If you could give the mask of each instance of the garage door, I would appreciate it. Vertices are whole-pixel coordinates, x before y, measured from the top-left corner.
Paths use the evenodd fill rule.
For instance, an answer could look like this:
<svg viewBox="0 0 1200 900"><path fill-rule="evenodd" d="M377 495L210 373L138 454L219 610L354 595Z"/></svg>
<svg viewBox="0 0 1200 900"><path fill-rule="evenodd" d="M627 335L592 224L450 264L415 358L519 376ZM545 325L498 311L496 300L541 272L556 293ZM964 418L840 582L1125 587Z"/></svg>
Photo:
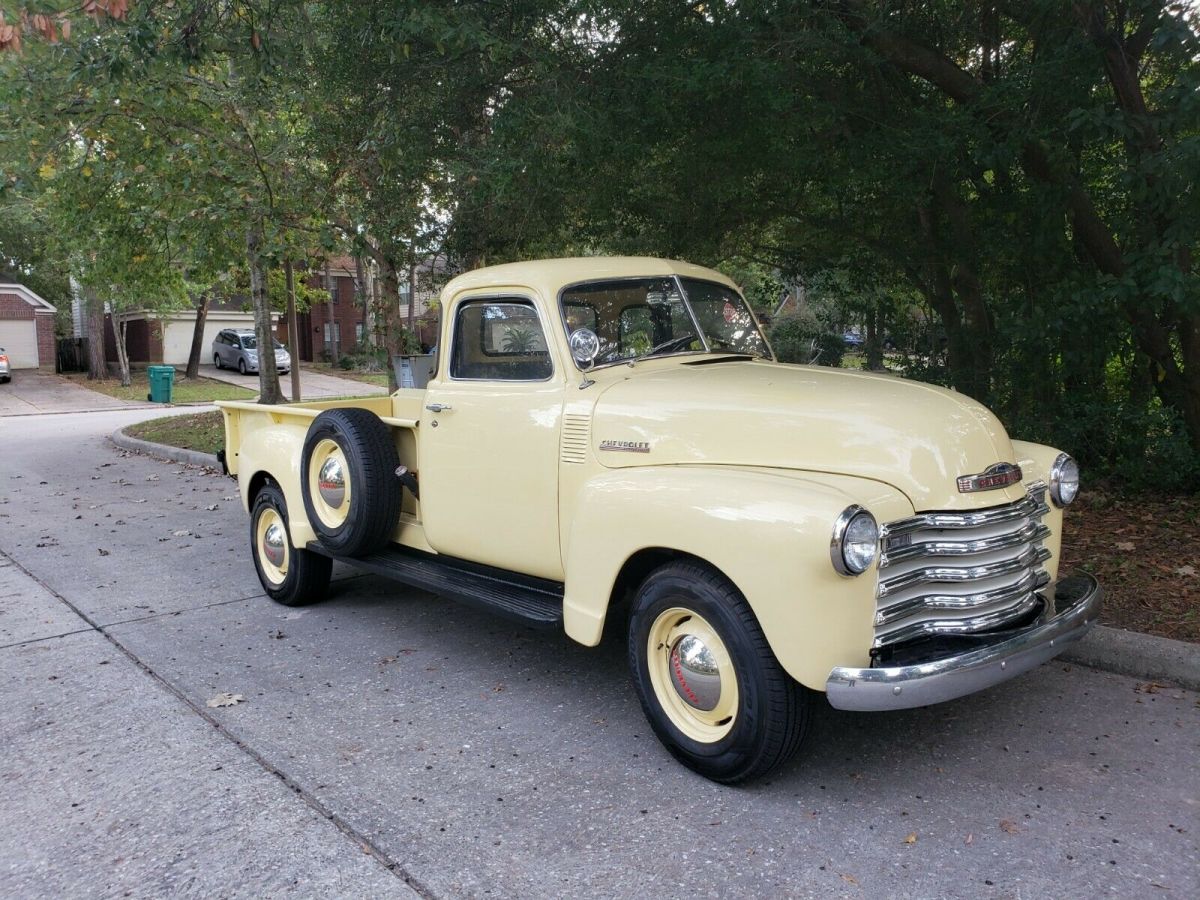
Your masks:
<svg viewBox="0 0 1200 900"><path fill-rule="evenodd" d="M39 364L35 321L21 321L0 321L0 347L4 348L10 360L10 365L14 368L36 368Z"/></svg>

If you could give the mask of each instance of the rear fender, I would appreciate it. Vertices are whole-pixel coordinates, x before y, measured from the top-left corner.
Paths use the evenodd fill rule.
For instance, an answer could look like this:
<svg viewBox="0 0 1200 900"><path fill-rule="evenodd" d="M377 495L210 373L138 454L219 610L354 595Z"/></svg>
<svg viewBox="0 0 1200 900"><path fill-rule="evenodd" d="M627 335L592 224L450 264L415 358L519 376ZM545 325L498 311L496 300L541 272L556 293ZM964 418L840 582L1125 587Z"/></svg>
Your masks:
<svg viewBox="0 0 1200 900"><path fill-rule="evenodd" d="M301 464L303 445L311 419L273 422L269 416L253 417L244 415L241 420L241 443L237 453L239 489L244 508L249 512L253 499L250 492L258 474L265 474L282 489L287 504L290 536L293 546L303 548L317 537L307 520L301 490Z"/></svg>

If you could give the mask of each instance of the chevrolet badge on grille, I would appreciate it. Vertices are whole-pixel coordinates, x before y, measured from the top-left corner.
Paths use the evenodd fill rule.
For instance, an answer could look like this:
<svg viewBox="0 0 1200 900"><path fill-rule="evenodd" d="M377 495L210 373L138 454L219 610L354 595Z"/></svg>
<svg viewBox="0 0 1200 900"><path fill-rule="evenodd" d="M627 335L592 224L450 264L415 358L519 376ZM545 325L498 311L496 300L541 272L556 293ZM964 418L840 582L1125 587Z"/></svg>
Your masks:
<svg viewBox="0 0 1200 900"><path fill-rule="evenodd" d="M1022 477L1021 468L1016 464L1002 462L989 467L981 474L958 476L957 481L958 491L963 493L978 492L1002 488L1021 481Z"/></svg>

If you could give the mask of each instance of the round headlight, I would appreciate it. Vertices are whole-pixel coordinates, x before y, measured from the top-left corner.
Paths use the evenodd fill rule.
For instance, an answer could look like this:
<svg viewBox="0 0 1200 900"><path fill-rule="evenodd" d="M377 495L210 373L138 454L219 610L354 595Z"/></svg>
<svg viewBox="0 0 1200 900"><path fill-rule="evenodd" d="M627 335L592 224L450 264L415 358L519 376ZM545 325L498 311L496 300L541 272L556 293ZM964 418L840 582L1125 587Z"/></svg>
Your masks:
<svg viewBox="0 0 1200 900"><path fill-rule="evenodd" d="M1061 508L1070 504L1077 496L1079 489L1079 471L1078 464L1067 453L1062 453L1056 459L1050 473L1049 492L1054 503Z"/></svg>
<svg viewBox="0 0 1200 900"><path fill-rule="evenodd" d="M875 518L862 507L855 505L845 509L835 522L831 543L830 554L834 568L841 574L850 576L862 574L874 563L878 550L879 530Z"/></svg>

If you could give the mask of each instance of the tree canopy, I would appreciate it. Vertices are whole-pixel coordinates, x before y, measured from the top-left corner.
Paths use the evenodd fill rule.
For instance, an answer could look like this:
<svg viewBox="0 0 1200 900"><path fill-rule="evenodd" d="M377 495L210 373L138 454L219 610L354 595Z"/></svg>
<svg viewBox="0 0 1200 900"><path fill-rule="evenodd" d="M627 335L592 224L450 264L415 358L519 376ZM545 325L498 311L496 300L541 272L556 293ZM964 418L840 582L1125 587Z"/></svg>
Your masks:
<svg viewBox="0 0 1200 900"><path fill-rule="evenodd" d="M727 269L768 307L783 286L802 285L833 300L845 325L865 325L873 343L919 326L928 351L911 357L908 373L947 383L994 406L1015 435L1057 443L1114 475L1177 487L1200 479L1200 199L1200 21L1194 4L1145 0L1037 0L1009 3L736 0L722 5L655 0L494 0L126 3L112 0L34 11L7 7L0 151L4 174L0 203L22 206L111 293L179 291L239 257L259 261L264 272L282 260L340 246L376 261L395 310L404 271L435 252L460 267L533 256L607 252L672 255ZM388 322L393 347L404 323Z"/></svg>

